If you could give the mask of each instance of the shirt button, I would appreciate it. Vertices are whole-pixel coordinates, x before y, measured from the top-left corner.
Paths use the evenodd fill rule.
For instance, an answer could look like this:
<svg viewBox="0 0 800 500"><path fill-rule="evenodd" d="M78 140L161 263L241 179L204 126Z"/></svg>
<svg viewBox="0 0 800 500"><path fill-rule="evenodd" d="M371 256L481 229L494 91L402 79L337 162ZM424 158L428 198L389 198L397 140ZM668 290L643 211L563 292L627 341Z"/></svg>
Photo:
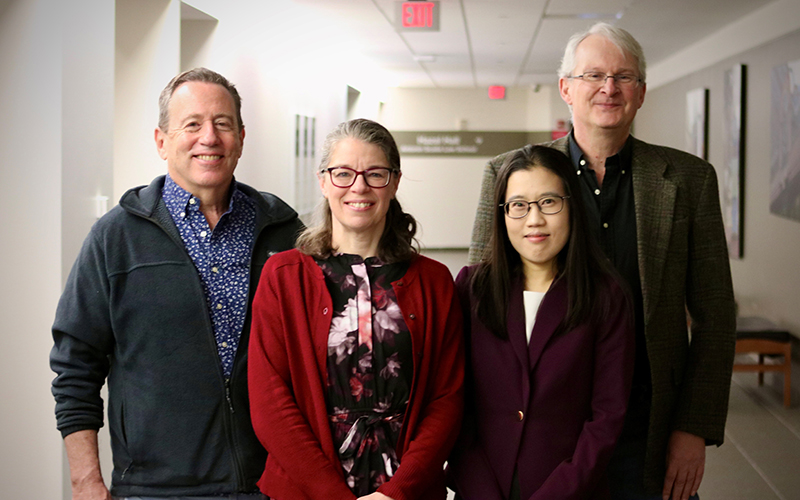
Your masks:
<svg viewBox="0 0 800 500"><path fill-rule="evenodd" d="M596 189L594 192L595 195L599 195L601 193L600 189Z"/></svg>
<svg viewBox="0 0 800 500"><path fill-rule="evenodd" d="M323 315L327 315L328 311L328 309L326 306L323 310Z"/></svg>
<svg viewBox="0 0 800 500"><path fill-rule="evenodd" d="M225 341L223 341L221 345L222 345L222 347L226 348L228 347L228 343Z"/></svg>
<svg viewBox="0 0 800 500"><path fill-rule="evenodd" d="M190 198L189 200L189 204L193 205L196 204L196 200L194 198Z"/></svg>
<svg viewBox="0 0 800 500"><path fill-rule="evenodd" d="M216 306L216 309L219 310L223 308L223 305L220 303L219 302Z"/></svg>
<svg viewBox="0 0 800 500"><path fill-rule="evenodd" d="M181 212L180 215L181 218L185 218L186 217L186 213L185 212Z"/></svg>
<svg viewBox="0 0 800 500"><path fill-rule="evenodd" d="M218 267L215 266L211 268L211 271L214 273L218 273Z"/></svg>
<svg viewBox="0 0 800 500"><path fill-rule="evenodd" d="M581 159L579 163L580 163L581 166L585 166L586 162L584 159Z"/></svg>
<svg viewBox="0 0 800 500"><path fill-rule="evenodd" d="M623 170L620 172L624 175L626 172L627 171Z"/></svg>
<svg viewBox="0 0 800 500"><path fill-rule="evenodd" d="M603 226L604 228L608 228L609 226L609 224L608 223L604 223Z"/></svg>
<svg viewBox="0 0 800 500"><path fill-rule="evenodd" d="M201 231L200 236L204 238L205 237L207 236L207 232L205 231ZM599 192L598 193L599 195Z"/></svg>
<svg viewBox="0 0 800 500"><path fill-rule="evenodd" d="M522 411L518 411L517 415L518 421L522 421L524 418L524 413Z"/></svg>
<svg viewBox="0 0 800 500"><path fill-rule="evenodd" d="M577 175L581 175L581 170L577 170Z"/></svg>

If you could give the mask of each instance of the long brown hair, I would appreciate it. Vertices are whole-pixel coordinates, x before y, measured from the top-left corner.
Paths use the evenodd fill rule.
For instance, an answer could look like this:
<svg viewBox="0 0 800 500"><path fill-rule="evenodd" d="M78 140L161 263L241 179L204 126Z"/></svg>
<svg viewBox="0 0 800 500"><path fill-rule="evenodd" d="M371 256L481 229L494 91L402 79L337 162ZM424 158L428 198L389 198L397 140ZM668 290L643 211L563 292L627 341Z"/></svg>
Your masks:
<svg viewBox="0 0 800 500"><path fill-rule="evenodd" d="M521 257L512 245L508 237L504 211L498 206L505 202L508 180L514 172L536 168L545 168L561 179L569 207L568 213L570 228L569 239L557 256L557 279L565 279L568 291L568 304L567 313L560 327L561 331L570 329L587 320L601 320L609 310L610 298L599 292L604 289L597 284L617 275L610 263L594 240L590 232L576 173L568 158L562 152L543 146L529 145L508 154L499 172L495 186L494 203L494 214L489 243L484 259L472 275L471 290L477 302L477 316L497 337L508 339L506 317L512 280L523 274Z"/></svg>
<svg viewBox="0 0 800 500"><path fill-rule="evenodd" d="M320 166L318 174L323 175L331 160L334 150L343 139L351 138L379 147L384 153L391 169L400 173L400 155L395 141L388 130L378 123L367 119L354 119L341 124L328 135L323 145ZM417 223L413 216L404 212L398 200L395 198L390 201L383 232L378 245L378 258L387 263L398 262L410 259L418 253L416 238ZM329 258L336 251L332 246L332 216L330 206L326 198L320 205L317 212L318 223L305 230L298 238L295 246L303 253L321 259Z"/></svg>

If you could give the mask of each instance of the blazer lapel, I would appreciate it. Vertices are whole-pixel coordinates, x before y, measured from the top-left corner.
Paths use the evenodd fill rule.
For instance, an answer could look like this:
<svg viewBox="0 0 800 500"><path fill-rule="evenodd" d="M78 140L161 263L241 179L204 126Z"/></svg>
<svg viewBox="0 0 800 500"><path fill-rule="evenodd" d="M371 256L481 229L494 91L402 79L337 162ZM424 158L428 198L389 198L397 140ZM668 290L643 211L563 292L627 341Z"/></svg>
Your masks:
<svg viewBox="0 0 800 500"><path fill-rule="evenodd" d="M547 344L566 315L567 305L567 293L566 280L560 278L555 280L546 294L542 302L536 315L536 320L534 325L528 350L529 360L529 373L534 370Z"/></svg>
<svg viewBox="0 0 800 500"><path fill-rule="evenodd" d="M510 343L521 364L524 369L523 373L529 373L527 336L525 330L525 319L523 295L523 279L515 279L512 283L510 292L509 303L509 308L507 314L507 327Z"/></svg>
<svg viewBox="0 0 800 500"><path fill-rule="evenodd" d="M663 269L671 233L677 186L664 176L668 165L658 151L641 141L634 139L632 165L639 268L642 289L645 320L647 323L658 301L663 276Z"/></svg>

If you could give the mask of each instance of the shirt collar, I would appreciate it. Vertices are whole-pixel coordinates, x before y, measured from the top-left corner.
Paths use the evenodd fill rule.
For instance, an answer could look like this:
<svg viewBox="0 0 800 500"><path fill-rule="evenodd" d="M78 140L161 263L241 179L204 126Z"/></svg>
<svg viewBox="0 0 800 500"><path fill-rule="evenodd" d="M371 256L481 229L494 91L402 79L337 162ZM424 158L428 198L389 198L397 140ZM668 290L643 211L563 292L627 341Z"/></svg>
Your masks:
<svg viewBox="0 0 800 500"><path fill-rule="evenodd" d="M632 154L633 136L629 135L620 151L616 154L608 158L606 163L607 167L619 166L621 168L631 169L632 164ZM574 128L570 133L568 137L569 156L576 171L582 170L580 162L584 154L574 137Z"/></svg>
<svg viewBox="0 0 800 500"><path fill-rule="evenodd" d="M164 185L162 189L162 197L168 209L174 220L184 220L191 211L197 211L200 207L200 200L184 189L180 186L167 173ZM227 213L233 212L237 206L243 203L252 204L252 200L239 189L237 181L233 178L231 185L232 194L231 194Z"/></svg>

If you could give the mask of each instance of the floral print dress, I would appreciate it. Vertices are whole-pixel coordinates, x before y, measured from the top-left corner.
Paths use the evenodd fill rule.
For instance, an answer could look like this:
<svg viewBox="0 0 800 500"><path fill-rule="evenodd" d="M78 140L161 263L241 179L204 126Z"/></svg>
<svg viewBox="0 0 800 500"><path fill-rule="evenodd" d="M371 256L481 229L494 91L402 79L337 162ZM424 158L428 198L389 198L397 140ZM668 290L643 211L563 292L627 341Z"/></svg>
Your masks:
<svg viewBox="0 0 800 500"><path fill-rule="evenodd" d="M391 283L402 278L409 266L409 262L385 264L375 257L364 259L357 255L339 254L317 262L324 274L333 305L333 317L328 340L327 364L328 382L327 406L332 434L348 485L355 495L362 496L373 492L392 477L399 464L395 451L409 398L413 374L413 363L411 337L394 293Z"/></svg>

